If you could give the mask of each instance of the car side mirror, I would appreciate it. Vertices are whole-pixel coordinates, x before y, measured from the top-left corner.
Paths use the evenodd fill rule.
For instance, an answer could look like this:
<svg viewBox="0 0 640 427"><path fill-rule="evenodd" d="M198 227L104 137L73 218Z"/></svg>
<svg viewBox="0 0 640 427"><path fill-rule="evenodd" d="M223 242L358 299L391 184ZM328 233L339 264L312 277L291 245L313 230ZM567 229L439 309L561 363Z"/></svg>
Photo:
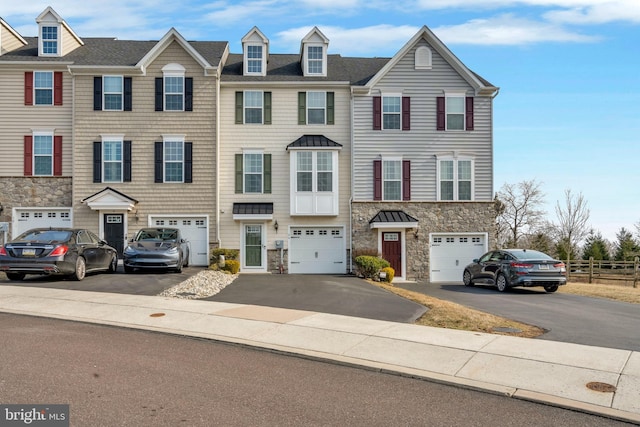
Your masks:
<svg viewBox="0 0 640 427"><path fill-rule="evenodd" d="M478 263L479 261L479 259L473 259L472 263L473 262L474 263Z"/></svg>

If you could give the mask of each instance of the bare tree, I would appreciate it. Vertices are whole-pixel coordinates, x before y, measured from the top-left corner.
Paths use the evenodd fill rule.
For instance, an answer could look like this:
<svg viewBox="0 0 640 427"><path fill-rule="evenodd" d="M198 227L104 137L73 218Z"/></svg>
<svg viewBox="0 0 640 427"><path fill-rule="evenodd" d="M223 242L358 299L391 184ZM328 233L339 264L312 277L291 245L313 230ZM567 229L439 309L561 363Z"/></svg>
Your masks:
<svg viewBox="0 0 640 427"><path fill-rule="evenodd" d="M497 217L498 229L505 231L505 239L501 242L503 246L510 246L517 247L521 237L535 233L546 212L540 208L543 202L544 195L540 188L541 184L535 180L525 181L515 184L509 184L505 183L497 194L497 198L501 203L503 208Z"/></svg>
<svg viewBox="0 0 640 427"><path fill-rule="evenodd" d="M570 189L565 189L565 197L564 206L561 206L560 201L557 201L555 209L558 222L556 226L559 236L559 243L564 250L564 252L569 257L577 252L580 242L586 237L589 232L588 222L590 214L587 204L582 193L577 194L573 194Z"/></svg>

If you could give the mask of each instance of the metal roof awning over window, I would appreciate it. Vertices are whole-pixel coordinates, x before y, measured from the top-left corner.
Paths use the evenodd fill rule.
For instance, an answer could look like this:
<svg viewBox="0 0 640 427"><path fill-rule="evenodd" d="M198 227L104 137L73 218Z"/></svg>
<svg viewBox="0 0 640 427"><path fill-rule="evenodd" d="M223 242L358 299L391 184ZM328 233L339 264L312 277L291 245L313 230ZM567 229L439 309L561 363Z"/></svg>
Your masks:
<svg viewBox="0 0 640 427"><path fill-rule="evenodd" d="M233 219L236 220L248 219L257 220L273 220L273 203L233 203Z"/></svg>
<svg viewBox="0 0 640 427"><path fill-rule="evenodd" d="M418 220L415 218L400 210L380 210L369 222L371 229L378 228L418 228Z"/></svg>
<svg viewBox="0 0 640 427"><path fill-rule="evenodd" d="M341 149L342 145L328 138L323 135L304 135L299 138L291 143L287 146L287 150L291 149L312 148L322 148Z"/></svg>

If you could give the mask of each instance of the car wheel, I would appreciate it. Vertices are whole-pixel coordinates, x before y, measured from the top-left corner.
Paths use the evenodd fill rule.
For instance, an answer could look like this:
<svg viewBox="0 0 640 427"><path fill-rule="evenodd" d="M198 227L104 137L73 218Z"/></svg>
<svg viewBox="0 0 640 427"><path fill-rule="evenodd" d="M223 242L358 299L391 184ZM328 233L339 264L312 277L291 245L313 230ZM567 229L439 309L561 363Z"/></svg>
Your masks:
<svg viewBox="0 0 640 427"><path fill-rule="evenodd" d="M118 258L117 255L114 255L109 265L108 272L111 273L115 273L117 269Z"/></svg>
<svg viewBox="0 0 640 427"><path fill-rule="evenodd" d="M547 286L544 286L545 291L549 293L552 293L557 291L558 289L558 285L551 285Z"/></svg>
<svg viewBox="0 0 640 427"><path fill-rule="evenodd" d="M507 281L506 277L502 274L498 274L496 281L496 284L498 291L502 292L506 291L508 287L507 285Z"/></svg>
<svg viewBox="0 0 640 427"><path fill-rule="evenodd" d="M75 271L72 275L73 280L80 281L84 279L86 275L86 263L84 258L80 256L76 259L76 264Z"/></svg>
<svg viewBox="0 0 640 427"><path fill-rule="evenodd" d="M6 273L7 278L12 281L20 281L24 279L25 275L24 273Z"/></svg>
<svg viewBox="0 0 640 427"><path fill-rule="evenodd" d="M465 286L473 286L473 282L471 278L471 273L467 270L465 270L463 274L463 282Z"/></svg>
<svg viewBox="0 0 640 427"><path fill-rule="evenodd" d="M175 270L176 273L181 273L183 268L183 261L184 260L180 259Z"/></svg>

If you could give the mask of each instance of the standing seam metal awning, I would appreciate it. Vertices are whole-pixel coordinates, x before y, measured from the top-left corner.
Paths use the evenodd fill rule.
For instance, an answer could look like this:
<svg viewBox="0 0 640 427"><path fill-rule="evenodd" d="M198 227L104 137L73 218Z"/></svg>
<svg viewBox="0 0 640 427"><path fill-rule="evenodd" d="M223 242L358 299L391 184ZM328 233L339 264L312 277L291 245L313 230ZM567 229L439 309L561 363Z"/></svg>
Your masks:
<svg viewBox="0 0 640 427"><path fill-rule="evenodd" d="M396 228L400 227L409 228L418 228L418 220L401 210L380 210L369 222L371 229L378 228Z"/></svg>

